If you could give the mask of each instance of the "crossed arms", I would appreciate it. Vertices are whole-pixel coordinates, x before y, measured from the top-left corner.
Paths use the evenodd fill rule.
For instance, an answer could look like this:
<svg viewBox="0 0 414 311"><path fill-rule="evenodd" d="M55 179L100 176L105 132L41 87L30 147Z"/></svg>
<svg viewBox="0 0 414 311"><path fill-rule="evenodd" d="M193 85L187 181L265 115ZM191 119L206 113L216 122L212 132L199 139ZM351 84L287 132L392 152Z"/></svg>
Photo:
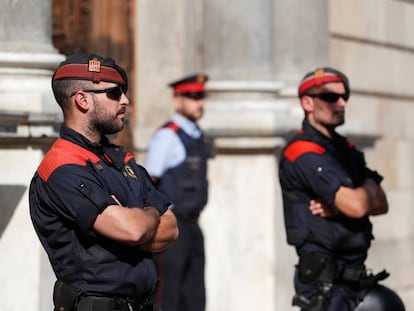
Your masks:
<svg viewBox="0 0 414 311"><path fill-rule="evenodd" d="M335 195L335 205L342 214L351 218L361 218L367 215L378 215L388 213L388 202L385 194L381 186L371 179L367 178L361 186L357 188L353 188L342 186L338 189ZM317 199L315 200L311 200L309 207L313 215L317 215L323 217L327 217L334 216L332 209L327 206L322 200Z"/></svg>
<svg viewBox="0 0 414 311"><path fill-rule="evenodd" d="M160 216L156 208L151 206L143 208L129 208L118 205L109 205L102 213L97 216L93 228L98 233L109 238L131 246L138 246L142 251L156 252L160 251L178 239L178 230L175 216L170 209Z"/></svg>

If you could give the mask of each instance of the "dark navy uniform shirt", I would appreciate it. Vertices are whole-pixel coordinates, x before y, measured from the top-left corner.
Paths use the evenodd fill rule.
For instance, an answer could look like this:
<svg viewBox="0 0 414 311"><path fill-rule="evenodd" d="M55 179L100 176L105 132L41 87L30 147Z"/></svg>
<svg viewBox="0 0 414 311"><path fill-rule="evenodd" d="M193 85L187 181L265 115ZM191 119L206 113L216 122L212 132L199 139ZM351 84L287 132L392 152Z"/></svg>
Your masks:
<svg viewBox="0 0 414 311"><path fill-rule="evenodd" d="M372 237L372 226L367 215L359 219L350 218L342 214L334 204L335 195L340 186L355 188L361 185L366 178L371 178L379 183L383 178L366 167L364 155L348 142L344 137L336 133L332 139L327 138L315 129L305 120L303 124L303 128L287 145L282 152L279 167L279 175L283 196L285 224L288 243L295 246L299 254L303 251L316 252L352 264L362 264L366 258ZM335 212L335 216L326 218L312 215L309 209L310 199L321 199Z"/></svg>
<svg viewBox="0 0 414 311"><path fill-rule="evenodd" d="M60 136L45 156L32 180L30 188L30 212L35 229L48 255L57 278L73 285L85 292L143 298L149 296L155 287L157 278L155 269L150 253L140 251L135 247L127 246L102 236L93 231L93 225L96 218L109 205L120 204L127 207L142 207L151 205L164 210L170 204L163 195L155 189L146 171L136 163L132 155L123 151L120 147L111 145L105 137L100 144L91 142L78 133L62 125Z"/></svg>

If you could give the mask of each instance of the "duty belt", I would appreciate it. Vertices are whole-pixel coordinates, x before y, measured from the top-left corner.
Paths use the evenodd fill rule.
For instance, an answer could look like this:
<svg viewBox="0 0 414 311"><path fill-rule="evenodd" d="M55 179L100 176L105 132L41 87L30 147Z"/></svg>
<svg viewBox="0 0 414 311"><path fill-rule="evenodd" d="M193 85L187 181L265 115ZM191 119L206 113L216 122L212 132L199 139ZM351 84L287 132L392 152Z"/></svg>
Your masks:
<svg viewBox="0 0 414 311"><path fill-rule="evenodd" d="M153 305L145 300L145 301L138 299L132 298L116 297L90 296L81 296L78 303L76 310L79 311L153 311Z"/></svg>
<svg viewBox="0 0 414 311"><path fill-rule="evenodd" d="M365 265L349 265L318 254L304 252L300 254L298 267L300 279L305 283L309 283L317 280L328 283L345 282L359 282L367 276Z"/></svg>

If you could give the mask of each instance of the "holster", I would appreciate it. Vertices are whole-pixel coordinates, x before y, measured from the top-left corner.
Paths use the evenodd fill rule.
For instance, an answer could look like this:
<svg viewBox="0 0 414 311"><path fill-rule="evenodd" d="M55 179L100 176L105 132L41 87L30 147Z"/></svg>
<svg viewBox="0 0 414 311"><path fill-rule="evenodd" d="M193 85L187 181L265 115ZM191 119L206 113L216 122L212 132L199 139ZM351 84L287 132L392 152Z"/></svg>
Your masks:
<svg viewBox="0 0 414 311"><path fill-rule="evenodd" d="M310 300L303 296L297 295L295 295L293 299L292 304L293 306L297 306L301 308L301 310L308 311L326 311L328 306L329 301L328 297L326 297L323 295L319 295Z"/></svg>
<svg viewBox="0 0 414 311"><path fill-rule="evenodd" d="M298 268L299 272L299 277L302 282L308 284L318 280L322 272L327 266L328 262L327 258L320 256L315 256L309 253L303 253L299 258ZM323 280L326 281L333 281L331 280Z"/></svg>
<svg viewBox="0 0 414 311"><path fill-rule="evenodd" d="M54 286L53 297L54 306L54 311L71 311L75 310L79 297L81 293L81 290L66 283L57 279Z"/></svg>
<svg viewBox="0 0 414 311"><path fill-rule="evenodd" d="M366 270L364 266L359 266L347 265L316 254L304 252L300 254L298 268L300 281L306 284L313 284L318 287L319 294L310 300L302 295L295 295L291 304L298 306L303 310L310 311L324 311L329 304L330 298L330 291L334 283L344 283L348 284L358 291L356 299L362 300L368 291L380 281L388 277L390 275L384 270L379 273L367 275Z"/></svg>

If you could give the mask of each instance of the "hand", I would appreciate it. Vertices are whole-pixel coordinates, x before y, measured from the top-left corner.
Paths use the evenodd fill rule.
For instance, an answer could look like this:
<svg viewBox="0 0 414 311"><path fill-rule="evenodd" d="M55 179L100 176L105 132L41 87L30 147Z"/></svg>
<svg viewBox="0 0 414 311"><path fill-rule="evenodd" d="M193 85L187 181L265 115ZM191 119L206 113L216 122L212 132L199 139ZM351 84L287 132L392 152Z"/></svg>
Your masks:
<svg viewBox="0 0 414 311"><path fill-rule="evenodd" d="M310 212L311 210L312 215L323 217L323 218L330 217L334 216L334 212L321 200L319 199L315 199L317 200L310 200L309 206Z"/></svg>

